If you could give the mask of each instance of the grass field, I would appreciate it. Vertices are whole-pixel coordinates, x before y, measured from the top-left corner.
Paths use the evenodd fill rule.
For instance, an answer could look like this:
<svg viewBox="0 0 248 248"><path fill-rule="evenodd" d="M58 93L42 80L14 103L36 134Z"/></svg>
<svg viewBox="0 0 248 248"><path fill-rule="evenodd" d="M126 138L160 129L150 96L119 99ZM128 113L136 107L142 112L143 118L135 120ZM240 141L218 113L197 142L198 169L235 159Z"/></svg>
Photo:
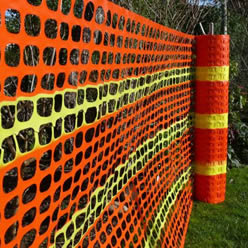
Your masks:
<svg viewBox="0 0 248 248"><path fill-rule="evenodd" d="M187 234L185 248L248 248L248 167L245 168L228 170L227 179L227 189L226 200L224 203L217 205L206 204L198 202L194 202L194 205Z"/></svg>

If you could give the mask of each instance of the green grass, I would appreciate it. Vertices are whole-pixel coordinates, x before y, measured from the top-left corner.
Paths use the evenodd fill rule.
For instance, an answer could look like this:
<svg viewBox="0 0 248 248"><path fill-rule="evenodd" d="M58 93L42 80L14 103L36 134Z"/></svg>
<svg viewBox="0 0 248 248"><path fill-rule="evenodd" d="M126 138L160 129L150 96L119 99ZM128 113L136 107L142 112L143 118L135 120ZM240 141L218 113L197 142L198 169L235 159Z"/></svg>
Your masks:
<svg viewBox="0 0 248 248"><path fill-rule="evenodd" d="M228 172L227 177L227 190L225 202L217 205L208 204L199 202L194 202L194 205L187 234L185 248L248 248L248 167L240 169L233 169Z"/></svg>

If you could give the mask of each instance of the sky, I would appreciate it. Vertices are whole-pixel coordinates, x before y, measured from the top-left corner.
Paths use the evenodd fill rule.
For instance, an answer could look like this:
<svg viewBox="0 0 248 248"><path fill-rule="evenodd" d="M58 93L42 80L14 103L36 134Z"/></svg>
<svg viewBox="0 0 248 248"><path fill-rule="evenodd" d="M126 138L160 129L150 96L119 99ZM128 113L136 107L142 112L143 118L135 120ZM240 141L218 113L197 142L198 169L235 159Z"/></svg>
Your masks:
<svg viewBox="0 0 248 248"><path fill-rule="evenodd" d="M200 4L203 5L214 5L215 4L214 0L200 0ZM188 0L188 1L193 3L194 2L196 1L194 0Z"/></svg>

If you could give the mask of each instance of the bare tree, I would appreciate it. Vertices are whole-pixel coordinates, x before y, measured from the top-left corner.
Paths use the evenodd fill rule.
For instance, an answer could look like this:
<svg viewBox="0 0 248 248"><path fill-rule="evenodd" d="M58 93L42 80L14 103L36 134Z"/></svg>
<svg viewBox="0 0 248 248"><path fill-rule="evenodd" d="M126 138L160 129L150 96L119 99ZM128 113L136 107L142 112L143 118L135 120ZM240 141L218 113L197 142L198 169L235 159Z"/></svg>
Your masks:
<svg viewBox="0 0 248 248"><path fill-rule="evenodd" d="M207 0L146 0L112 0L112 2L119 4L119 5L137 13L163 25L182 31L193 34L195 30L195 28L201 20L205 18L215 5Z"/></svg>

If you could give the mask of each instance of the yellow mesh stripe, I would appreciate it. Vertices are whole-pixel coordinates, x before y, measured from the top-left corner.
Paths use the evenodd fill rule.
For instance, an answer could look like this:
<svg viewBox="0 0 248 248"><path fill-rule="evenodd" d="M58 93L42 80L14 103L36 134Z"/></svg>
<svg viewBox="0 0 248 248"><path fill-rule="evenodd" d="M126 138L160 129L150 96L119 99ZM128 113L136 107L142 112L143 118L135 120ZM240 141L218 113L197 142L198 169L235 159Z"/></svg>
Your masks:
<svg viewBox="0 0 248 248"><path fill-rule="evenodd" d="M195 114L195 126L196 128L207 129L213 129L224 128L228 128L228 113L224 113L226 114Z"/></svg>
<svg viewBox="0 0 248 248"><path fill-rule="evenodd" d="M196 70L196 80L203 81L229 81L229 66L217 66L215 67L197 67Z"/></svg>
<svg viewBox="0 0 248 248"><path fill-rule="evenodd" d="M227 161L223 161L221 162L216 162L207 164L197 164L197 162L194 166L195 173L197 174L209 176L212 176L220 174L225 174L226 172L227 165Z"/></svg>

